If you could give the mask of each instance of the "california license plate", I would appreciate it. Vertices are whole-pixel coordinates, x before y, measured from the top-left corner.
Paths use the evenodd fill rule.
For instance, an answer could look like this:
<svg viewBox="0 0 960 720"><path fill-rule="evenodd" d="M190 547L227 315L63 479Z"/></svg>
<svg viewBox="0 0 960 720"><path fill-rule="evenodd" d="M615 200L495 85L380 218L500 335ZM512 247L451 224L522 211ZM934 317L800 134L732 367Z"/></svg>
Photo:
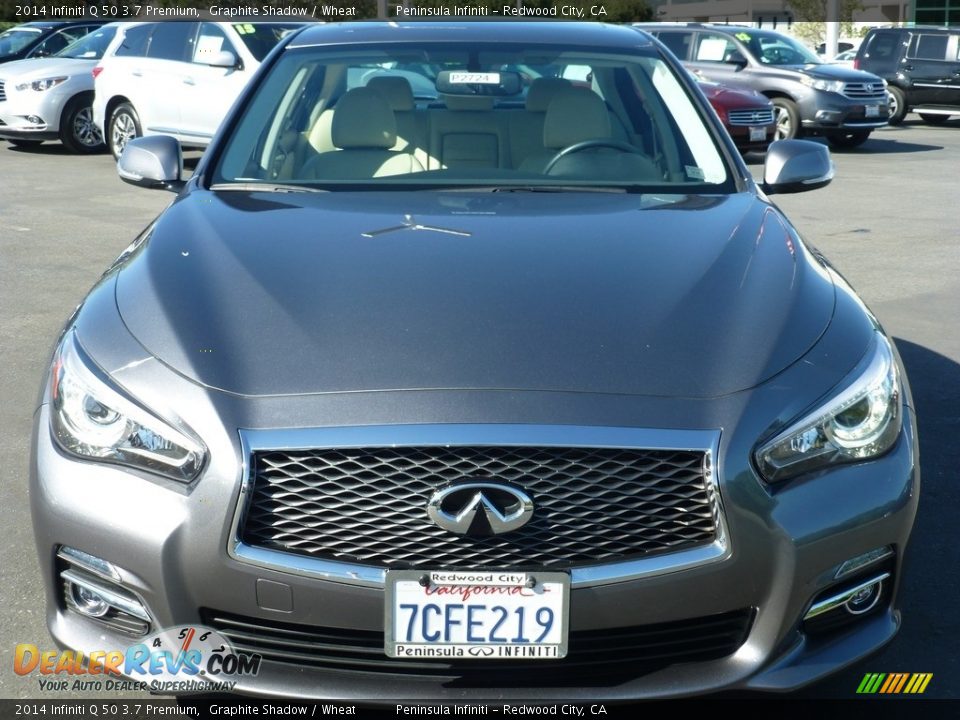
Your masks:
<svg viewBox="0 0 960 720"><path fill-rule="evenodd" d="M567 651L569 593L569 577L566 573L497 571L404 571L386 572L385 635L385 653L392 658L433 658L451 660L493 660L500 659L544 660L564 658Z"/></svg>
<svg viewBox="0 0 960 720"><path fill-rule="evenodd" d="M865 108L865 117L878 117L880 113L880 109L878 105L866 105Z"/></svg>
<svg viewBox="0 0 960 720"><path fill-rule="evenodd" d="M764 141L766 138L767 131L765 127L749 127L749 138L751 142Z"/></svg>

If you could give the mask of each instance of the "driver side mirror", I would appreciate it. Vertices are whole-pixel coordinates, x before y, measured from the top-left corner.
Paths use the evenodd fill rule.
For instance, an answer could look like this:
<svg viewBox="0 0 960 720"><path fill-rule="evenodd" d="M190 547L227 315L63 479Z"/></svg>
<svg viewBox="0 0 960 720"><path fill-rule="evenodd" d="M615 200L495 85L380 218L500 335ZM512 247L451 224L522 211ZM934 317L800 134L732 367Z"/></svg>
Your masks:
<svg viewBox="0 0 960 720"><path fill-rule="evenodd" d="M735 65L739 70L745 68L748 64L746 57L738 50L733 50L725 55L724 61L725 63Z"/></svg>
<svg viewBox="0 0 960 720"><path fill-rule="evenodd" d="M764 176L762 188L767 195L803 192L821 188L830 183L834 176L834 165L828 149L819 143L802 140L781 140L773 143L769 146L764 167Z"/></svg>
<svg viewBox="0 0 960 720"><path fill-rule="evenodd" d="M118 175L124 181L135 186L156 189L162 189L179 192L186 182L182 180L183 168L182 150L179 141L172 137L164 135L133 138L125 146L117 164Z"/></svg>
<svg viewBox="0 0 960 720"><path fill-rule="evenodd" d="M236 56L232 51L222 50L214 54L204 63L213 67L230 68L236 68L238 63Z"/></svg>

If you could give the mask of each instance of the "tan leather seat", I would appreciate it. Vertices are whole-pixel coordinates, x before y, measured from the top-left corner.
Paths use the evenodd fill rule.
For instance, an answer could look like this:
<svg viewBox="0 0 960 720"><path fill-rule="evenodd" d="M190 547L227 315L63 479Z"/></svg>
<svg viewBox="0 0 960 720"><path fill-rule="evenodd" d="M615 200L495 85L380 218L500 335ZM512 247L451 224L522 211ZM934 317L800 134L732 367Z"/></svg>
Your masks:
<svg viewBox="0 0 960 720"><path fill-rule="evenodd" d="M493 112L494 100L493 96L462 96L448 95L443 97L447 108L430 110L429 126L430 130L430 169L441 168L492 168L509 167L510 162L506 113Z"/></svg>
<svg viewBox="0 0 960 720"><path fill-rule="evenodd" d="M395 116L386 99L376 91L365 87L351 90L342 96L334 108L331 130L332 144L339 149L321 153L306 163L302 172L303 178L336 180L351 179L364 179L405 174L422 171L423 167L411 154L393 150L397 140L397 125Z"/></svg>
<svg viewBox="0 0 960 720"><path fill-rule="evenodd" d="M423 167L428 167L428 145L429 131L426 111L417 111L411 85L406 78L397 76L378 76L369 80L366 86L382 95L387 101L394 113L397 125L397 140L392 149L414 155Z"/></svg>
<svg viewBox="0 0 960 720"><path fill-rule="evenodd" d="M569 80L558 78L537 78L532 82L528 91L523 111L511 111L508 116L509 135L512 167L519 168L527 158L536 153L543 154L543 131L546 114L549 104L558 92L572 86Z"/></svg>

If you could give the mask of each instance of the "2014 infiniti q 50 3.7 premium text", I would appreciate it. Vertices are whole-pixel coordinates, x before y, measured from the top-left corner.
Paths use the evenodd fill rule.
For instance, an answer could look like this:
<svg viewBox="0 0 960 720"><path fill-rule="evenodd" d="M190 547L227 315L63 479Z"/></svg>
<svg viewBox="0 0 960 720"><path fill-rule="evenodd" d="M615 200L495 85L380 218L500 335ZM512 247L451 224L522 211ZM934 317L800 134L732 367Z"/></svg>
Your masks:
<svg viewBox="0 0 960 720"><path fill-rule="evenodd" d="M768 195L822 188L834 175L828 148L796 139L771 144L758 185L692 79L658 41L633 28L588 23L316 25L292 34L269 56L187 181L177 140L163 136L132 139L119 160L118 173L131 184L175 190L177 198L110 267L62 331L36 414L30 496L52 634L60 645L82 651L128 648L120 672L142 681L153 652L165 677L177 673L163 658L233 648L234 692L266 696L381 699L555 698L606 699L677 696L730 688L790 690L846 666L889 642L901 624L896 594L920 490L915 415L899 355L879 323L825 258L803 240ZM415 97L411 77L437 95Z"/></svg>

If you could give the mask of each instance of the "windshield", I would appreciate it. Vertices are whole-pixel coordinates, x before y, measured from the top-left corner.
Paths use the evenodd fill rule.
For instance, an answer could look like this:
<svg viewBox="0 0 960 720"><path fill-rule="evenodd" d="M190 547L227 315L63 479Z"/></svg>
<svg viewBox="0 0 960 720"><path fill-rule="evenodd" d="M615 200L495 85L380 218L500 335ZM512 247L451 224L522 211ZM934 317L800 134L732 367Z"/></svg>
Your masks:
<svg viewBox="0 0 960 720"><path fill-rule="evenodd" d="M412 185L504 188L562 186L715 192L732 190L732 178L701 110L693 103L690 83L678 77L653 48L632 50L630 54L543 45L529 48L492 43L410 45L404 44L369 47L311 47L287 51L263 79L227 141L213 176L214 187L259 183L308 188L389 189Z"/></svg>
<svg viewBox="0 0 960 720"><path fill-rule="evenodd" d="M767 31L747 31L737 32L737 37L746 44L757 61L763 64L784 66L791 65L822 64L822 60L810 49L792 38L775 32Z"/></svg>
<svg viewBox="0 0 960 720"><path fill-rule="evenodd" d="M262 61L283 37L292 31L302 26L298 24L266 23L253 24L245 23L235 23L233 27L250 52L258 61Z"/></svg>
<svg viewBox="0 0 960 720"><path fill-rule="evenodd" d="M116 27L108 26L94 31L74 42L55 55L57 57L84 59L101 59L116 33Z"/></svg>
<svg viewBox="0 0 960 720"><path fill-rule="evenodd" d="M18 52L40 37L41 31L35 28L12 28L0 34L0 57L11 55Z"/></svg>

